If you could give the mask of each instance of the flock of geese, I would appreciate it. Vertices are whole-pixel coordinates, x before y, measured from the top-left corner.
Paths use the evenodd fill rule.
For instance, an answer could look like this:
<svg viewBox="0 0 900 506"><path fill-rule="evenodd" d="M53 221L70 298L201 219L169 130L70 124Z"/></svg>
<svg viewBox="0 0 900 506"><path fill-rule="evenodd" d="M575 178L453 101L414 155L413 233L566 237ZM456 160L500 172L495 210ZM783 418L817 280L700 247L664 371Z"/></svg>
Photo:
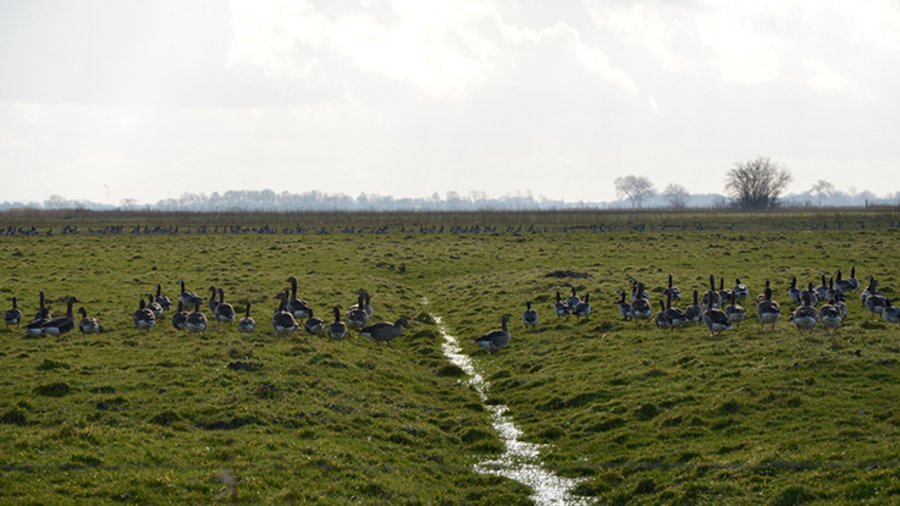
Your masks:
<svg viewBox="0 0 900 506"><path fill-rule="evenodd" d="M274 297L280 301L272 317L273 330L280 335L290 334L302 328L311 335L326 335L332 339L343 339L349 336L352 328L360 335L372 339L379 345L400 336L409 324L407 318L400 318L395 323L383 322L368 324L373 314L370 295L364 291L360 293L356 303L349 308L346 322L341 320L342 316L339 306L334 306L334 320L330 324L315 316L313 309L307 302L297 298L297 280L293 276L287 279L291 286ZM166 312L176 308L171 317L171 323L175 329L195 333L202 333L207 330L209 319L201 308L205 299L185 288L185 283L182 279L179 283L181 290L175 305L170 298L162 294L161 285L156 284L156 294L140 299L138 309L132 315L135 328L148 331L164 318ZM30 323L26 324L26 335L30 337L49 335L61 336L77 327L72 308L78 300L75 296L67 298L67 311L65 316L53 318L45 303L45 296L42 290L39 295L39 309ZM237 318L235 308L225 300L225 294L223 288L210 286L206 304L214 320L221 324L233 324ZM99 333L102 329L96 318L88 316L86 311L82 306L77 312L82 316L77 326L82 333ZM12 297L13 307L4 314L6 326L19 326L24 318L16 297ZM250 314L252 304L247 301L245 315L237 321L238 331L247 333L256 331L257 326Z"/></svg>

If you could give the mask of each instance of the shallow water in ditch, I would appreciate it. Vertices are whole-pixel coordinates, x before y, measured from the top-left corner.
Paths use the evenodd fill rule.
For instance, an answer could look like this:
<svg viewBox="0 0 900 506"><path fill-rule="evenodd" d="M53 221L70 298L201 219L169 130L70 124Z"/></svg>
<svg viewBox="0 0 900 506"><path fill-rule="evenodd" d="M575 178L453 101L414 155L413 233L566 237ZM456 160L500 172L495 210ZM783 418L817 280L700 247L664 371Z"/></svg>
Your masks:
<svg viewBox="0 0 900 506"><path fill-rule="evenodd" d="M491 414L493 427L504 442L505 452L498 458L476 464L475 469L478 473L499 475L522 483L534 490L532 498L538 505L572 505L589 504L585 499L575 496L571 492L579 480L559 476L544 468L540 459L540 445L521 441L523 433L507 414L508 408L503 405L484 405ZM483 404L487 401L488 384L476 369L471 358L463 352L456 337L452 336L447 330L439 316L434 316L443 340L442 349L445 356L455 365L459 367L466 373L468 382L479 395Z"/></svg>

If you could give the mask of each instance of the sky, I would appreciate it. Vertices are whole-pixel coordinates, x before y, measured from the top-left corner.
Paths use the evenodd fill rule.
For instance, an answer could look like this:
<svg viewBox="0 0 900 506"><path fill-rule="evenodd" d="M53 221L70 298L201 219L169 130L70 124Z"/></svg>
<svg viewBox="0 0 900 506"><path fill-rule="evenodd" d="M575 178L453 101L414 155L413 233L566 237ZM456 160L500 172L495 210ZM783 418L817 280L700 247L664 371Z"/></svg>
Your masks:
<svg viewBox="0 0 900 506"><path fill-rule="evenodd" d="M794 178L788 191L803 192L822 178L842 191L870 190L881 196L900 189L900 0L648 0L494 1L466 0L196 1L82 0L77 2L0 0L0 201L41 201L52 195L116 204L126 197L144 203L191 193L237 190L311 191L420 197L477 191L493 197L528 193L571 202L615 200L615 178L630 175L646 176L660 189L677 182L693 193L723 193L725 172L737 162L766 155L789 169Z"/></svg>

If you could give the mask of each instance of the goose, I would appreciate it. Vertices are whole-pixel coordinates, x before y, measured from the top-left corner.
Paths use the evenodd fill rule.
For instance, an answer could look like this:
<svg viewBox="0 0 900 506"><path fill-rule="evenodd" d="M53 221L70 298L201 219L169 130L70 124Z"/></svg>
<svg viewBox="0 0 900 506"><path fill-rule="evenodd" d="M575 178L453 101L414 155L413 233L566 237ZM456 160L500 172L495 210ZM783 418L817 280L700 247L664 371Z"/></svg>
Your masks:
<svg viewBox="0 0 900 506"><path fill-rule="evenodd" d="M846 297L841 289L835 287L835 282L834 278L829 278L828 299L834 299L834 301L845 301Z"/></svg>
<svg viewBox="0 0 900 506"><path fill-rule="evenodd" d="M358 302L349 308L347 319L348 317L347 323L351 328L360 329L367 323L369 316L365 309L365 296L361 293L358 297Z"/></svg>
<svg viewBox="0 0 900 506"><path fill-rule="evenodd" d="M66 316L52 319L44 324L43 329L43 333L58 336L66 334L75 328L75 323L73 313L73 304L78 301L76 297L69 297L67 301L67 309Z"/></svg>
<svg viewBox="0 0 900 506"><path fill-rule="evenodd" d="M749 289L746 285L742 283L740 279L736 279L734 288L732 289L732 293L736 296L737 302L741 303L745 302L749 295Z"/></svg>
<svg viewBox="0 0 900 506"><path fill-rule="evenodd" d="M591 311L590 297L590 293L586 293L584 301L581 302L576 305L573 310L573 314L576 316L581 316L588 319Z"/></svg>
<svg viewBox="0 0 900 506"><path fill-rule="evenodd" d="M853 283L849 280L842 279L842 272L839 268L836 273L835 285L839 290L844 291L851 291L855 290ZM858 288L858 280L856 284Z"/></svg>
<svg viewBox="0 0 900 506"><path fill-rule="evenodd" d="M688 323L699 323L701 322L703 310L698 303L698 292L695 288L693 291L693 304L685 308L683 312L683 316L687 324Z"/></svg>
<svg viewBox="0 0 900 506"><path fill-rule="evenodd" d="M185 280L179 280L180 288L181 289L179 297L179 301L182 302L184 308L189 308L194 307L194 302L201 299L195 293L190 291L186 291L185 286Z"/></svg>
<svg viewBox="0 0 900 506"><path fill-rule="evenodd" d="M373 313L373 309L371 303L371 295L364 291L365 297L365 302L363 306L363 308L370 319L372 317ZM310 308L310 315L312 311Z"/></svg>
<svg viewBox="0 0 900 506"><path fill-rule="evenodd" d="M564 316L568 316L570 313L570 308L566 303L561 300L561 296L559 291L557 291L556 296L555 311L558 317Z"/></svg>
<svg viewBox="0 0 900 506"><path fill-rule="evenodd" d="M897 306L893 306L889 299L885 299L885 305L882 311L881 315L884 320L890 323L900 323L900 310Z"/></svg>
<svg viewBox="0 0 900 506"><path fill-rule="evenodd" d="M632 301L639 299L646 299L649 303L650 297L649 293L646 290L644 284L632 279L633 284L632 293Z"/></svg>
<svg viewBox="0 0 900 506"><path fill-rule="evenodd" d="M811 306L816 306L819 302L819 298L811 282L807 284L807 289L801 292L801 301L805 300L804 294L808 294L809 301Z"/></svg>
<svg viewBox="0 0 900 506"><path fill-rule="evenodd" d="M327 330L329 338L334 339L343 339L348 336L349 331L347 325L340 320L340 310L338 306L335 306L333 311L335 318L334 322L328 325Z"/></svg>
<svg viewBox="0 0 900 506"><path fill-rule="evenodd" d="M156 293L155 302L159 304L165 312L171 309L171 302L170 298L166 296L161 294L161 285L156 283Z"/></svg>
<svg viewBox="0 0 900 506"><path fill-rule="evenodd" d="M869 296L875 293L875 289L873 285L874 279L871 275L867 275L866 278L869 282L866 289L861 292L860 297L861 302L864 306Z"/></svg>
<svg viewBox="0 0 900 506"><path fill-rule="evenodd" d="M183 302L179 299L177 303L177 312L173 314L171 322L174 328L178 330L186 330L186 324L189 313L184 310L184 306Z"/></svg>
<svg viewBox="0 0 900 506"><path fill-rule="evenodd" d="M255 332L256 326L254 319L250 316L251 304L248 300L246 306L246 310L245 315L238 323L238 331L247 333Z"/></svg>
<svg viewBox="0 0 900 506"><path fill-rule="evenodd" d="M724 288L724 276L720 280L719 288L720 302L720 307L724 307L726 302L731 300L732 290Z"/></svg>
<svg viewBox="0 0 900 506"><path fill-rule="evenodd" d="M802 295L802 305L798 307L791 313L790 320L794 322L798 330L798 332L802 334L803 329L813 329L817 323L817 314L815 309L812 305L812 297L814 294L810 291L804 291Z"/></svg>
<svg viewBox="0 0 900 506"><path fill-rule="evenodd" d="M655 323L658 328L668 329L672 327L672 323L668 318L666 314L666 308L665 303L661 299L659 302L660 307L660 311L656 314L655 319Z"/></svg>
<svg viewBox="0 0 900 506"><path fill-rule="evenodd" d="M847 279L847 281L850 285L851 287L850 291L854 291L859 288L859 281L856 277L855 270L855 266L853 266L852 265L850 278Z"/></svg>
<svg viewBox="0 0 900 506"><path fill-rule="evenodd" d="M673 286L673 277L670 273L668 276L668 286L663 291L663 295L666 296L671 295L671 298L675 300L680 300L680 290L677 286Z"/></svg>
<svg viewBox="0 0 900 506"><path fill-rule="evenodd" d="M282 300L272 318L273 327L275 332L278 334L289 334L297 330L298 325L293 315L287 311L287 292L283 292L279 295Z"/></svg>
<svg viewBox="0 0 900 506"><path fill-rule="evenodd" d="M133 313L133 320L137 329L143 329L148 330L154 326L156 322L155 314L149 309L147 307L142 297L139 302L139 309Z"/></svg>
<svg viewBox="0 0 900 506"><path fill-rule="evenodd" d="M819 301L826 301L830 298L829 289L827 284L825 275L821 275L821 284L814 288L816 295Z"/></svg>
<svg viewBox="0 0 900 506"><path fill-rule="evenodd" d="M620 300L616 305L618 309L624 320L630 320L632 313L632 309L631 304L626 302L626 293L623 289L619 291L620 296Z"/></svg>
<svg viewBox="0 0 900 506"><path fill-rule="evenodd" d="M194 311L190 313L185 321L185 329L189 332L199 332L204 333L207 328L207 318L200 308L202 303L199 299L194 301Z"/></svg>
<svg viewBox="0 0 900 506"><path fill-rule="evenodd" d="M715 277L711 274L709 277L710 290L703 295L702 302L703 306L708 308L711 307L715 309L721 307L722 303L722 298L719 292L715 287Z"/></svg>
<svg viewBox="0 0 900 506"><path fill-rule="evenodd" d="M802 299L801 298L801 290L797 288L797 281L795 276L792 276L790 286L787 292L790 301L794 304L800 304Z"/></svg>
<svg viewBox="0 0 900 506"><path fill-rule="evenodd" d="M709 330L711 336L719 334L724 331L732 328L732 323L726 313L720 309L713 307L713 301L715 298L715 290L711 290L708 295L707 309L703 313L702 318L703 322ZM711 280L713 279L711 275Z"/></svg>
<svg viewBox="0 0 900 506"><path fill-rule="evenodd" d="M320 335L324 334L325 330L325 322L321 319L314 316L312 308L311 310L310 308L309 317L305 320L304 327L307 332L312 335Z"/></svg>
<svg viewBox="0 0 900 506"><path fill-rule="evenodd" d="M224 291L221 287L217 289L219 300L216 306L213 314L217 321L229 324L233 323L236 315L235 311L232 305L229 303L224 302Z"/></svg>
<svg viewBox="0 0 900 506"><path fill-rule="evenodd" d="M740 322L745 318L746 312L745 308L737 303L737 295L735 291L731 291L731 304L725 307L725 311L729 319L739 327Z"/></svg>
<svg viewBox="0 0 900 506"><path fill-rule="evenodd" d="M21 322L23 315L22 311L18 308L17 301L17 297L12 297L12 308L6 311L4 320L7 327L14 325L19 326Z"/></svg>
<svg viewBox="0 0 900 506"><path fill-rule="evenodd" d="M163 314L163 308L160 304L155 301L155 298L151 293L148 297L148 302L146 307L152 311L157 319L161 318Z"/></svg>
<svg viewBox="0 0 900 506"><path fill-rule="evenodd" d="M217 299L218 292L216 287L211 286L207 289L210 293L209 299L207 300L207 304L211 312L215 315L216 308L219 303Z"/></svg>
<svg viewBox="0 0 900 506"><path fill-rule="evenodd" d="M645 298L637 298L631 302L631 315L634 320L650 320L652 315L652 309L649 300Z"/></svg>
<svg viewBox="0 0 900 506"><path fill-rule="evenodd" d="M297 299L297 279L292 276L287 279L291 285L291 292L287 307L288 312L291 312L295 318L303 319L308 318L311 308L309 304L302 300Z"/></svg>
<svg viewBox="0 0 900 506"><path fill-rule="evenodd" d="M676 307L672 307L672 295L670 292L666 297L665 314L666 318L670 323L673 329L679 327L689 322L685 319L683 310Z"/></svg>
<svg viewBox="0 0 900 506"><path fill-rule="evenodd" d="M571 288L572 295L567 298L566 301L567 306L570 308L570 311L574 311L575 307L580 303L581 303L581 299L576 295L576 290L573 285Z"/></svg>
<svg viewBox="0 0 900 506"><path fill-rule="evenodd" d="M527 329L530 325L533 329L538 322L538 314L536 310L532 309L532 302L527 300L526 305L526 309L523 313L522 318L523 324Z"/></svg>
<svg viewBox="0 0 900 506"><path fill-rule="evenodd" d="M501 320L501 329L492 331L479 337L474 339L474 342L482 348L491 353L495 353L499 350L508 346L511 339L511 336L508 329L508 322L511 315L505 314Z"/></svg>
<svg viewBox="0 0 900 506"><path fill-rule="evenodd" d="M833 304L838 310L841 316L842 322L846 320L848 316L848 309L844 301L839 300L835 300Z"/></svg>
<svg viewBox="0 0 900 506"><path fill-rule="evenodd" d="M45 295L43 291L39 291L39 310L35 314L33 321L45 320L46 321L52 319L52 315L48 308L46 308L45 301Z"/></svg>
<svg viewBox="0 0 900 506"><path fill-rule="evenodd" d="M824 327L834 330L840 325L843 319L838 308L835 305L833 300L829 300L828 303L824 304L820 307L818 312L819 320Z"/></svg>
<svg viewBox="0 0 900 506"><path fill-rule="evenodd" d="M775 323L781 316L780 306L776 301L772 300L772 292L767 279L763 299L758 302L756 308L759 321L761 325L761 329L764 329L765 324L771 324L774 332Z"/></svg>
<svg viewBox="0 0 900 506"><path fill-rule="evenodd" d="M373 310L371 304L371 298L366 290L361 290L358 298L358 302L349 307L348 314L352 311L356 309L360 309L364 311L366 315L366 319L370 318L373 314ZM363 321L363 326L365 323Z"/></svg>
<svg viewBox="0 0 900 506"><path fill-rule="evenodd" d="M877 315L882 314L883 310L886 305L887 299L883 296L877 293L877 280L871 279L869 288L870 294L866 299L865 304L866 308L871 312Z"/></svg>
<svg viewBox="0 0 900 506"><path fill-rule="evenodd" d="M98 321L95 317L88 317L86 311L84 307L79 307L78 312L81 317L82 317L79 323L79 329L82 334L93 333L100 333L101 327Z"/></svg>
<svg viewBox="0 0 900 506"><path fill-rule="evenodd" d="M403 329L408 326L408 321L404 318L400 318L395 323L383 322L368 326L360 330L360 335L367 337L373 340L380 346L380 342L386 342L390 347L390 341L403 334Z"/></svg>

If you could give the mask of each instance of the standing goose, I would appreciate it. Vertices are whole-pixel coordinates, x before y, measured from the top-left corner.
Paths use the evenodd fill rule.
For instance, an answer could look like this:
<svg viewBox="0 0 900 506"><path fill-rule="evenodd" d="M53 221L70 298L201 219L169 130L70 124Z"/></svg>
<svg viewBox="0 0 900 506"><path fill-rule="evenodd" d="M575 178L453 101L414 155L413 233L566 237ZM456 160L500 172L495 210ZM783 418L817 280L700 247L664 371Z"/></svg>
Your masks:
<svg viewBox="0 0 900 506"><path fill-rule="evenodd" d="M668 283L667 287L663 291L663 295L668 297L670 294L672 299L676 300L680 300L680 290L677 286L673 286L673 277L670 273L668 276Z"/></svg>
<svg viewBox="0 0 900 506"><path fill-rule="evenodd" d="M211 286L207 289L210 293L209 299L207 300L207 304L210 311L215 315L216 308L219 302L217 298L218 294L217 287Z"/></svg>
<svg viewBox="0 0 900 506"><path fill-rule="evenodd" d="M307 332L312 335L320 335L324 334L326 325L324 321L319 318L314 316L312 308L310 309L309 316L304 323L304 327Z"/></svg>
<svg viewBox="0 0 900 506"><path fill-rule="evenodd" d="M821 284L814 288L815 293L819 301L826 301L830 298L829 287L826 281L826 277L823 273L821 276Z"/></svg>
<svg viewBox="0 0 900 506"><path fill-rule="evenodd" d="M291 292L287 307L287 311L293 314L294 318L304 319L310 317L311 306L303 300L297 299L297 279L292 276L287 279L291 285Z"/></svg>
<svg viewBox="0 0 900 506"><path fill-rule="evenodd" d="M78 312L82 318L79 323L79 329L82 334L93 333L100 333L101 327L98 321L95 317L88 317L86 311L84 307L79 307Z"/></svg>
<svg viewBox="0 0 900 506"><path fill-rule="evenodd" d="M715 297L715 290L710 290L708 299L707 307L702 316L703 322L709 330L711 336L719 334L724 331L732 328L732 322L724 311L713 306L713 301Z"/></svg>
<svg viewBox="0 0 900 506"><path fill-rule="evenodd" d="M159 304L165 312L171 309L171 302L170 298L166 296L161 294L161 285L156 283L156 293L155 302Z"/></svg>
<svg viewBox="0 0 900 506"><path fill-rule="evenodd" d="M184 306L183 302L179 298L177 305L177 312L173 314L171 322L174 328L178 330L186 330L186 324L189 313L184 310Z"/></svg>
<svg viewBox="0 0 900 506"><path fill-rule="evenodd" d="M730 301L731 299L732 290L724 288L724 276L720 280L719 288L720 302L720 307L724 307L727 301Z"/></svg>
<svg viewBox="0 0 900 506"><path fill-rule="evenodd" d="M155 314L149 309L147 307L142 297L139 302L139 309L133 313L133 320L137 329L143 329L148 330L154 326L156 322Z"/></svg>
<svg viewBox="0 0 900 506"><path fill-rule="evenodd" d="M571 290L572 294L567 298L566 303L570 310L570 311L574 311L575 307L581 302L581 299L577 296L575 287L572 285Z"/></svg>
<svg viewBox="0 0 900 506"><path fill-rule="evenodd" d="M813 329L817 323L817 314L815 309L812 305L812 299L813 293L810 291L804 291L802 295L802 305L796 308L792 313L789 319L794 322L799 332L802 334L803 329Z"/></svg>
<svg viewBox="0 0 900 506"><path fill-rule="evenodd" d="M298 325L293 315L287 311L287 302L288 296L286 291L279 294L281 301L277 309L272 318L273 327L275 332L283 335L290 334L297 330Z"/></svg>
<svg viewBox="0 0 900 506"><path fill-rule="evenodd" d="M819 320L822 324L825 327L833 330L840 326L843 319L839 310L834 303L834 300L829 300L828 303L824 304L820 307L818 312Z"/></svg>
<svg viewBox="0 0 900 506"><path fill-rule="evenodd" d="M76 297L69 297L67 301L67 309L66 316L55 318L45 323L43 329L43 333L58 336L68 333L75 328L75 323L73 313L73 304L78 301Z"/></svg>
<svg viewBox="0 0 900 506"><path fill-rule="evenodd" d="M185 280L179 280L180 290L179 300L182 304L184 308L193 308L196 300L200 300L200 297L193 292L185 290Z"/></svg>
<svg viewBox="0 0 900 506"><path fill-rule="evenodd" d="M395 323L383 322L377 323L373 325L365 327L360 330L360 335L371 338L380 346L380 342L385 342L390 346L390 341L403 334L403 329L408 326L408 321L404 318L400 318Z"/></svg>
<svg viewBox="0 0 900 506"><path fill-rule="evenodd" d="M248 333L255 331L256 327L255 321L250 316L251 303L248 301L246 305L246 311L245 315L238 323L238 331Z"/></svg>
<svg viewBox="0 0 900 506"><path fill-rule="evenodd" d="M876 293L873 285L874 279L871 275L867 275L866 278L869 282L867 288L862 291L860 295L861 304L865 305L868 297L873 294Z"/></svg>
<svg viewBox="0 0 900 506"><path fill-rule="evenodd" d="M795 276L792 276L790 286L787 292L790 302L794 304L800 304L802 299L801 298L801 290L797 286L797 280Z"/></svg>
<svg viewBox="0 0 900 506"><path fill-rule="evenodd" d="M199 299L194 301L194 311L189 314L185 322L185 327L187 331L192 333L197 332L205 333L207 326L207 318L200 308L201 306L201 302Z"/></svg>
<svg viewBox="0 0 900 506"><path fill-rule="evenodd" d="M700 323L702 318L703 311L701 307L698 303L698 292L695 288L693 291L693 304L686 307L683 313L684 318L687 323Z"/></svg>
<svg viewBox="0 0 900 506"><path fill-rule="evenodd" d="M37 321L41 320L48 321L52 318L52 315L48 308L46 308L45 301L45 295L43 291L39 291L39 310L35 314L33 321Z"/></svg>
<svg viewBox="0 0 900 506"><path fill-rule="evenodd" d="M743 284L739 278L736 279L734 289L733 287L732 292L735 296L738 303L744 303L749 295L749 289L746 284Z"/></svg>
<svg viewBox="0 0 900 506"><path fill-rule="evenodd" d="M632 279L629 281L633 283L632 292L632 301L639 299L646 299L649 303L650 297L649 293L646 290L644 284L632 278Z"/></svg>
<svg viewBox="0 0 900 506"><path fill-rule="evenodd" d="M656 314L655 319L655 323L658 328L668 329L672 327L671 321L667 318L665 302L661 300L659 302L660 307L660 311Z"/></svg>
<svg viewBox="0 0 900 506"><path fill-rule="evenodd" d="M233 323L236 315L235 311L232 305L229 303L224 302L224 290L221 288L217 288L219 299L214 311L214 315L217 321L229 324Z"/></svg>
<svg viewBox="0 0 900 506"><path fill-rule="evenodd" d="M523 313L522 317L523 325L527 328L529 327L534 328L538 322L538 314L536 310L532 309L532 302L527 300L526 305L526 309Z"/></svg>
<svg viewBox="0 0 900 506"><path fill-rule="evenodd" d="M746 314L745 308L737 303L737 296L736 292L732 291L731 294L731 303L725 309L725 311L730 320L738 326L739 326L740 322L745 318Z"/></svg>
<svg viewBox="0 0 900 506"><path fill-rule="evenodd" d="M847 281L850 285L851 287L850 291L854 291L859 288L859 281L856 277L855 272L855 266L853 266L852 265L850 278L847 279Z"/></svg>
<svg viewBox="0 0 900 506"><path fill-rule="evenodd" d="M561 300L561 295L558 290L556 293L556 302L554 308L558 318L564 315L567 316L570 314L570 308L566 303Z"/></svg>
<svg viewBox="0 0 900 506"><path fill-rule="evenodd" d="M156 302L155 298L152 294L148 294L148 302L146 307L152 311L157 319L160 319L162 316L164 311L162 305Z"/></svg>
<svg viewBox="0 0 900 506"><path fill-rule="evenodd" d="M351 328L360 329L367 323L369 316L365 309L365 294L360 293L357 304L353 304L348 311L347 322Z"/></svg>
<svg viewBox="0 0 900 506"><path fill-rule="evenodd" d="M4 320L7 327L14 325L19 326L21 322L23 315L22 311L18 308L17 303L17 299L18 298L14 297L11 299L12 303L12 308L6 311Z"/></svg>
<svg viewBox="0 0 900 506"><path fill-rule="evenodd" d="M39 300L40 308L32 321L26 327L26 335L30 337L39 337L43 335L43 325L52 319L49 311L45 306L45 296L43 291L40 291L39 296Z"/></svg>
<svg viewBox="0 0 900 506"><path fill-rule="evenodd" d="M900 323L900 310L897 306L893 306L889 299L885 299L885 305L882 311L881 315L884 320L890 323Z"/></svg>
<svg viewBox="0 0 900 506"><path fill-rule="evenodd" d="M329 338L334 339L343 339L348 336L349 331L347 325L340 320L341 316L339 307L335 306L333 311L335 317L334 322L329 325L328 326L327 330Z"/></svg>
<svg viewBox="0 0 900 506"><path fill-rule="evenodd" d="M508 322L511 315L505 314L501 320L501 329L492 331L484 335L474 339L474 342L482 348L491 353L494 353L508 345L511 339L511 336L508 329Z"/></svg>
<svg viewBox="0 0 900 506"><path fill-rule="evenodd" d="M673 295L669 293L666 298L665 314L667 319L673 328L680 327L688 322L684 315L684 312L680 309L676 307L672 307L672 301Z"/></svg>
<svg viewBox="0 0 900 506"><path fill-rule="evenodd" d="M573 312L574 316L580 316L588 319L592 308L590 302L590 293L586 293L585 299L574 307Z"/></svg>
<svg viewBox="0 0 900 506"><path fill-rule="evenodd" d="M806 300L805 294L809 295L808 299L811 306L815 306L819 303L819 299L814 287L811 282L807 284L807 289L801 292L801 302Z"/></svg>
<svg viewBox="0 0 900 506"><path fill-rule="evenodd" d="M702 302L703 307L708 307L717 308L721 307L723 301L719 292L715 287L715 277L711 274L709 277L710 290L703 295Z"/></svg>
<svg viewBox="0 0 900 506"><path fill-rule="evenodd" d="M634 320L650 320L652 316L652 309L649 300L642 297L640 297L633 300L631 304L631 315ZM639 290L638 288L637 293L642 293L642 285L638 284Z"/></svg>
<svg viewBox="0 0 900 506"><path fill-rule="evenodd" d="M758 301L756 308L759 321L761 325L761 329L764 329L765 324L771 324L774 332L775 323L781 316L780 306L776 301L772 300L772 291L768 280L766 280L766 285L762 299Z"/></svg>
<svg viewBox="0 0 900 506"><path fill-rule="evenodd" d="M870 281L869 294L865 301L865 305L868 310L874 314L881 315L883 311L884 307L886 307L887 299L883 296L877 293L877 282L874 278Z"/></svg>
<svg viewBox="0 0 900 506"><path fill-rule="evenodd" d="M630 320L632 313L632 309L631 304L626 302L626 293L624 290L620 290L620 300L616 305L620 314L621 314L624 320Z"/></svg>

